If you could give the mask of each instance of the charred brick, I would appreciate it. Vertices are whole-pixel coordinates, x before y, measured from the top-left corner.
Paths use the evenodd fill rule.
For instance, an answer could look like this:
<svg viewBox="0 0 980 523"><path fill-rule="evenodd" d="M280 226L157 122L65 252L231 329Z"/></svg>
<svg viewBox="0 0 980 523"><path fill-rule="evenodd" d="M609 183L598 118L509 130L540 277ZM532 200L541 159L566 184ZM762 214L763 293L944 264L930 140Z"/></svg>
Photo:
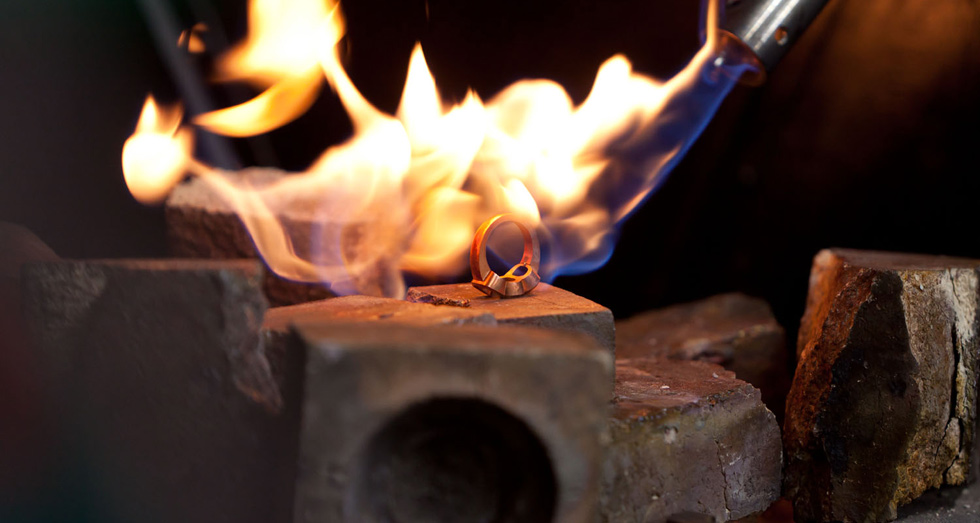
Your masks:
<svg viewBox="0 0 980 523"><path fill-rule="evenodd" d="M787 404L783 443L787 452L786 493L793 500L796 517L804 521L884 521L896 518L898 506L908 503L930 489L946 484L961 484L969 480L976 419L978 304L978 271L980 261L930 256L829 249L817 255L811 275L809 297L798 340L799 361Z"/></svg>

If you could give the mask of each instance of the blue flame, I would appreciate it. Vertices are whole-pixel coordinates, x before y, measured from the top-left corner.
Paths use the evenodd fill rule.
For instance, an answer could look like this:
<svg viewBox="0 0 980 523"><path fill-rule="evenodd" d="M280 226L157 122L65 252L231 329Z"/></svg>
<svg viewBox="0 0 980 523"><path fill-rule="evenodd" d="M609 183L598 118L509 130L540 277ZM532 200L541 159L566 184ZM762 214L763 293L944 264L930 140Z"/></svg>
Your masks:
<svg viewBox="0 0 980 523"><path fill-rule="evenodd" d="M610 145L606 152L612 160L600 177L602 184L592 188L592 198L598 205L611 211L615 224L597 243L587 256L567 264L554 264L543 269L543 275L548 282L561 275L574 275L590 272L603 266L612 255L622 223L662 185L671 171L681 160L709 123L726 97L737 83L744 73L755 70L756 65L732 39L719 38L720 44L713 57L702 66L696 81L686 89L672 95L654 122L647 127L624 133L622 139ZM549 228L552 235L544 245L543 260L567 260L574 257L563 257L562 245L574 244L574 239L563 240L563 226Z"/></svg>

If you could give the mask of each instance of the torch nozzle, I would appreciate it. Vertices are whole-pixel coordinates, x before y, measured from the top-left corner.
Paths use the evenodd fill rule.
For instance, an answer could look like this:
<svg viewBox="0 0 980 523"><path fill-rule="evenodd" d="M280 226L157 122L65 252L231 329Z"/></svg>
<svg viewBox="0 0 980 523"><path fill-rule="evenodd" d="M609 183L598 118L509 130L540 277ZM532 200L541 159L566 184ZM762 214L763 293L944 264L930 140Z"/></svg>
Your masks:
<svg viewBox="0 0 980 523"><path fill-rule="evenodd" d="M726 6L721 28L735 37L750 51L754 54L765 71L770 71L782 58L792 45L813 21L829 0L724 0Z"/></svg>

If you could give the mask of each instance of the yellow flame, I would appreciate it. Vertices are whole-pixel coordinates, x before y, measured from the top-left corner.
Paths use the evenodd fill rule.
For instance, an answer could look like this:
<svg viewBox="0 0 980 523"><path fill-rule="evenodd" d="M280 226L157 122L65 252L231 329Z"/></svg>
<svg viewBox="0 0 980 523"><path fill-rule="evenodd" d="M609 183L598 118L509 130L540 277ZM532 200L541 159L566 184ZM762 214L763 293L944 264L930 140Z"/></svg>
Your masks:
<svg viewBox="0 0 980 523"><path fill-rule="evenodd" d="M238 137L252 136L270 131L291 122L308 110L315 100L321 84L321 73L319 67L314 67L300 74L283 78L258 96L247 102L235 106L198 115L193 119L193 123L215 133Z"/></svg>
<svg viewBox="0 0 980 523"><path fill-rule="evenodd" d="M182 112L179 106L168 110L160 109L152 96L147 96L135 133L124 143L122 160L125 182L135 198L144 203L157 203L165 199L172 189L185 175L193 143L191 130L179 127Z"/></svg>
<svg viewBox="0 0 980 523"><path fill-rule="evenodd" d="M217 78L223 81L243 80L268 89L261 95L243 104L197 116L194 123L216 133L239 137L261 134L291 122L308 110L315 100L322 82L320 58L325 48L332 49L344 34L344 23L337 4L331 2L302 0L253 0L249 8L249 32L245 41L228 52L217 62Z"/></svg>
<svg viewBox="0 0 980 523"><path fill-rule="evenodd" d="M335 2L320 0L252 0L249 4L248 16L249 30L245 40L220 58L216 66L218 79L225 81L232 80L245 80L261 85L270 85L282 79L305 71L319 63L324 46L333 47L344 34L344 22L338 6Z"/></svg>
<svg viewBox="0 0 980 523"><path fill-rule="evenodd" d="M182 31L178 39L177 45L182 48L186 48L188 52L195 54L203 53L206 49L205 43L201 37L201 33L207 32L207 26L203 23L197 23L190 29Z"/></svg>
<svg viewBox="0 0 980 523"><path fill-rule="evenodd" d="M336 2L319 0L251 0L249 7L249 32L245 40L217 61L218 81L247 81L266 90L243 104L196 116L194 124L228 136L250 136L282 126L309 109L325 81L335 91L353 123L354 135L346 142L327 149L309 169L257 187L236 180L236 174L221 172L190 158L190 131L179 126L180 116L164 115L149 98L135 134L127 142L122 156L126 180L135 197L145 202L160 201L188 169L220 193L239 214L268 265L283 277L304 281L327 281L337 289L377 294L399 295L403 290L398 269L450 278L466 268L466 253L477 225L492 215L510 211L537 228L543 240L563 241L559 249L567 259L582 258L601 248L616 223L641 201L657 175L652 171L625 204L611 209L593 198L592 190L603 183L613 160L608 151L611 144L629 142L636 130L653 127L666 103L696 82L698 73L714 54L717 7L713 1L708 12L708 40L681 73L663 83L634 72L627 58L615 55L599 67L590 95L577 108L561 85L546 80L524 80L513 84L485 103L472 91L458 105L444 104L418 44L412 53L401 101L394 116L381 112L362 96L340 63L337 46L344 34L344 20ZM295 246L285 217L296 214L322 225L312 246ZM552 259L545 270L569 261Z"/></svg>

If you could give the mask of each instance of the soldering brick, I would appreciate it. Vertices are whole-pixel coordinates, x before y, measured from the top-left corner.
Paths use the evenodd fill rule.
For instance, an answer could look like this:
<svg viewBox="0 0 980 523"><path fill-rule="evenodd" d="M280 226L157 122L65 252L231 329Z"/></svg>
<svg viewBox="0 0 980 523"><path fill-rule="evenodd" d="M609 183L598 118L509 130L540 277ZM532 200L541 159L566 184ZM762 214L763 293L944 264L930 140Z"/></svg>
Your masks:
<svg viewBox="0 0 980 523"><path fill-rule="evenodd" d="M703 362L648 358L617 359L615 395L610 423L610 440L606 450L600 499L600 521L622 523L654 521L689 520L679 516L697 514L715 521L728 521L766 510L780 495L782 454L779 428L774 415L762 403L759 391L720 366Z"/></svg>
<svg viewBox="0 0 980 523"><path fill-rule="evenodd" d="M296 324L296 342L306 355L305 394L295 515L302 522L339 521L382 522L398 513L399 521L422 522L478 521L554 521L569 523L594 522L604 434L612 379L612 357L585 337L534 329L483 326L425 327L392 323L333 324L316 322Z"/></svg>

